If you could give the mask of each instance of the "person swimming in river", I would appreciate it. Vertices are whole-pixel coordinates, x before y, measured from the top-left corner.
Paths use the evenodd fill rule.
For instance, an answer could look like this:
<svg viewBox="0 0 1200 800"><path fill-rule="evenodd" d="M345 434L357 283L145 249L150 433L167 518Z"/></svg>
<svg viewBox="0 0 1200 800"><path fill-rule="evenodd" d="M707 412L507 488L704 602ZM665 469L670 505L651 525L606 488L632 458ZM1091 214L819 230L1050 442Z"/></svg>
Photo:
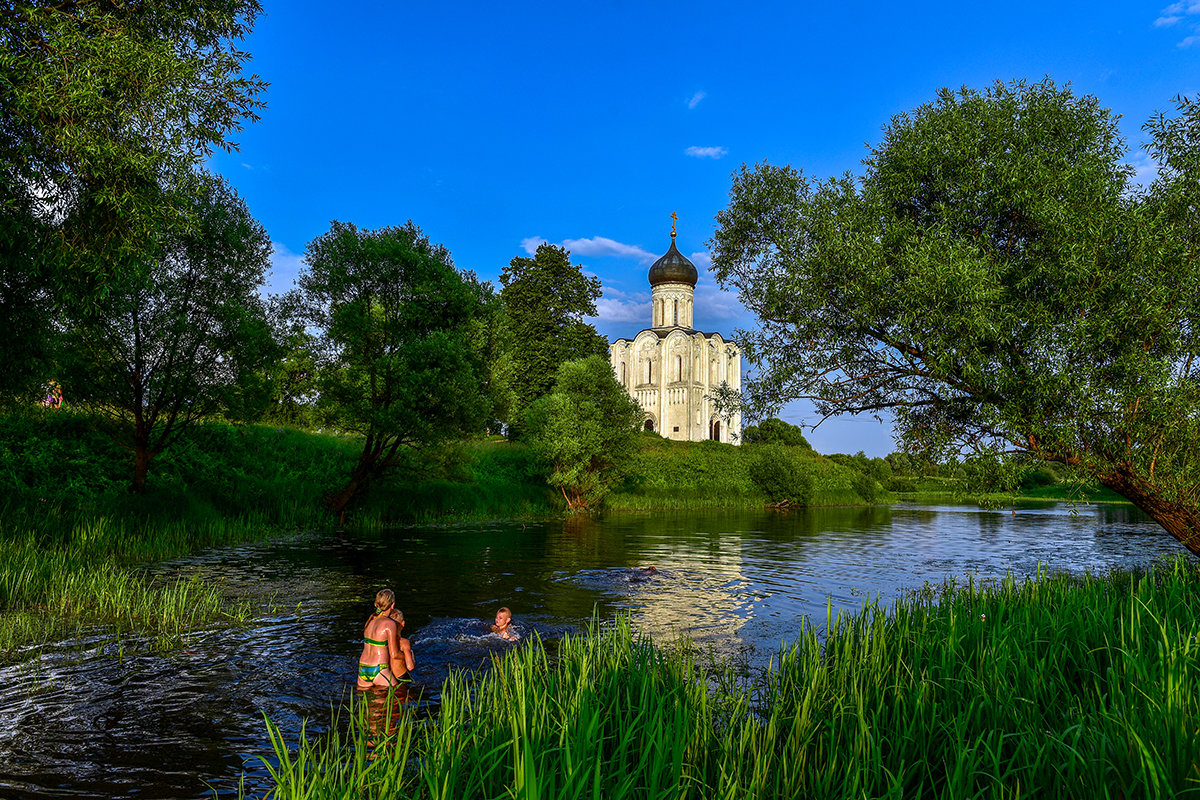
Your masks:
<svg viewBox="0 0 1200 800"><path fill-rule="evenodd" d="M506 607L501 607L496 614L494 623L491 627L491 631L506 640L515 641L518 637L512 629L512 612Z"/></svg>
<svg viewBox="0 0 1200 800"><path fill-rule="evenodd" d="M363 649L359 661L357 688L364 690L374 687L390 688L402 681L411 682L409 674L415 665L410 643L400 635L404 625L403 615L395 606L394 592L384 588L375 596L375 613L367 620L363 634Z"/></svg>
<svg viewBox="0 0 1200 800"><path fill-rule="evenodd" d="M645 581L658 574L657 568L652 566L641 568L637 568L633 569L628 577L628 582L635 583Z"/></svg>

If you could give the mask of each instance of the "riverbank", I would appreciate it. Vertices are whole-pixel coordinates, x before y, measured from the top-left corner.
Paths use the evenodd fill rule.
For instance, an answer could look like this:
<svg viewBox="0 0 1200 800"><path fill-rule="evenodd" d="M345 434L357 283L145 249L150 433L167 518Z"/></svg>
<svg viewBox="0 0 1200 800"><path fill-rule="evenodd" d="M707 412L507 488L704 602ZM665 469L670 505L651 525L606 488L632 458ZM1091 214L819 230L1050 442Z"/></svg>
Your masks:
<svg viewBox="0 0 1200 800"><path fill-rule="evenodd" d="M398 709L361 704L333 722L328 735L310 735L289 743L268 723L276 752L268 763L278 797L345 797L449 798L470 797L850 797L1178 796L1200 787L1200 569L1181 559L1146 573L1077 577L1041 575L1032 580L936 587L908 596L886 611L874 606L827 621L823 633L805 625L764 674L749 674L735 665L702 663L686 644L657 646L620 623L561 641L552 655L540 640L509 653L482 675L455 674L443 685L440 715L420 721Z"/></svg>
<svg viewBox="0 0 1200 800"><path fill-rule="evenodd" d="M187 631L218 621L240 622L258 610L225 598L219 588L191 582L148 579L138 566L170 559L211 547L220 547L329 524L328 512L320 505L321 487L332 484L355 455L347 442L279 429L217 425L200 425L153 463L153 481L146 495L133 495L129 489L130 456L94 429L89 419L67 412L37 412L0 418L0 539L0 663L13 660L43 643L100 631L115 634L133 630L166 648Z"/></svg>

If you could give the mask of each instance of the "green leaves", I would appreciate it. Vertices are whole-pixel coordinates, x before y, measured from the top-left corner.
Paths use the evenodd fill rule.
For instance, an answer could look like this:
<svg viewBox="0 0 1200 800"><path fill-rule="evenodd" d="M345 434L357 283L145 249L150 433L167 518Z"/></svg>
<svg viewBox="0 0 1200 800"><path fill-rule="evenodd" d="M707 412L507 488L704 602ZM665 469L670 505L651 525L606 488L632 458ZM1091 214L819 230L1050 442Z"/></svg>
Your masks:
<svg viewBox="0 0 1200 800"><path fill-rule="evenodd" d="M108 298L102 306L79 306L65 311L59 321L62 331L59 358L62 381L71 403L109 419L108 433L135 455L134 487L144 489L148 462L177 438L181 430L204 416L222 413L234 418L254 417L268 396L262 380L266 364L278 355L259 293L270 258L269 237L233 190L222 181L200 173L170 188L170 195L180 215L192 222L162 233L162 246L154 255L110 281Z"/></svg>
<svg viewBox="0 0 1200 800"><path fill-rule="evenodd" d="M398 447L428 445L482 431L491 409L477 324L485 312L491 288L454 269L448 250L433 243L410 221L405 226L366 231L347 223L333 222L330 231L309 243L305 259L308 269L299 279L303 317L316 329L322 402L333 411L341 427L364 436L364 451L347 485L330 501L338 510L396 463Z"/></svg>
<svg viewBox="0 0 1200 800"><path fill-rule="evenodd" d="M616 380L607 360L598 355L565 363L557 371L553 392L532 403L526 414L529 442L534 451L548 466L548 483L561 491L571 510L592 507L603 498L612 486L630 471L637 453L637 433L644 416L642 411Z"/></svg>
<svg viewBox="0 0 1200 800"><path fill-rule="evenodd" d="M1114 116L1096 101L1046 81L940 92L936 100L895 118L866 161L864 174L811 183L797 170L765 164L738 172L712 244L715 271L723 284L734 286L760 321L760 330L738 334L759 374L748 381L747 396L760 415L795 397L813 399L822 415L889 411L907 444L935 455L1000 447L1083 467L1200 549L1200 459L1194 421L1200 414L1195 318L1200 314L1200 249L1197 236L1200 135L1197 105L1180 98L1177 117L1159 116L1146 125L1154 140L1149 149L1165 168L1149 191L1135 189Z"/></svg>
<svg viewBox="0 0 1200 800"><path fill-rule="evenodd" d="M569 252L558 246L542 243L532 258L516 257L502 273L500 298L510 332L511 380L514 408L509 421L519 428L523 423L522 414L530 404L550 391L560 364L594 355L607 357L609 343L582 317L596 314L596 300L602 295L599 278L584 276L579 266L571 263Z"/></svg>

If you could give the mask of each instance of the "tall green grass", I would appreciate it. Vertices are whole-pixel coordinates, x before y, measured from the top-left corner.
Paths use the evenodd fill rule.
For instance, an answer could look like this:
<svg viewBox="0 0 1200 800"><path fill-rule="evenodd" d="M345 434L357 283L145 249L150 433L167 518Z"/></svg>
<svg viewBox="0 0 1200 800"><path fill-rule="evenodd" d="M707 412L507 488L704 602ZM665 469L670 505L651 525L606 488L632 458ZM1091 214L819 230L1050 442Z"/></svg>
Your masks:
<svg viewBox="0 0 1200 800"><path fill-rule="evenodd" d="M219 591L196 580L154 581L96 547L112 540L107 520L101 519L74 528L69 537L51 546L47 538L34 535L13 536L7 532L0 540L0 662L17 657L23 649L82 634L101 626L111 632L134 632L151 636L159 646L168 647L186 632L215 621L245 621L251 612L245 603L228 601Z"/></svg>
<svg viewBox="0 0 1200 800"><path fill-rule="evenodd" d="M1180 561L1147 574L1074 577L1043 575L1026 582L952 584L909 596L888 611L869 603L861 612L830 617L822 630L803 625L798 637L762 675L748 681L731 665L700 665L688 646L657 648L622 622L563 641L553 655L537 640L507 655L482 676L454 675L445 683L440 716L426 721L400 711L383 727L360 705L327 733L288 743L268 720L275 751L271 764L275 798L847 798L1200 797L1200 576L1194 563Z"/></svg>

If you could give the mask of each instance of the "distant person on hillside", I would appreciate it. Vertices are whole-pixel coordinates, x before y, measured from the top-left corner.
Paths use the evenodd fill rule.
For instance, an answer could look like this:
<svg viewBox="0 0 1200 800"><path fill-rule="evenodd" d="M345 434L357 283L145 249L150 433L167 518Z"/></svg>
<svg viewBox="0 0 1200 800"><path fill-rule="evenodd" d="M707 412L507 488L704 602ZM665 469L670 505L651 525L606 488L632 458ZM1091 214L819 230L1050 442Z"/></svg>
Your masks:
<svg viewBox="0 0 1200 800"><path fill-rule="evenodd" d="M491 627L491 631L497 634L502 638L508 640L516 640L518 637L511 628L512 624L512 612L506 607L501 607L496 614L494 623Z"/></svg>
<svg viewBox="0 0 1200 800"><path fill-rule="evenodd" d="M47 390L47 394L43 401L43 406L55 409L61 408L63 398L63 394L60 386L56 380L50 380Z"/></svg>

